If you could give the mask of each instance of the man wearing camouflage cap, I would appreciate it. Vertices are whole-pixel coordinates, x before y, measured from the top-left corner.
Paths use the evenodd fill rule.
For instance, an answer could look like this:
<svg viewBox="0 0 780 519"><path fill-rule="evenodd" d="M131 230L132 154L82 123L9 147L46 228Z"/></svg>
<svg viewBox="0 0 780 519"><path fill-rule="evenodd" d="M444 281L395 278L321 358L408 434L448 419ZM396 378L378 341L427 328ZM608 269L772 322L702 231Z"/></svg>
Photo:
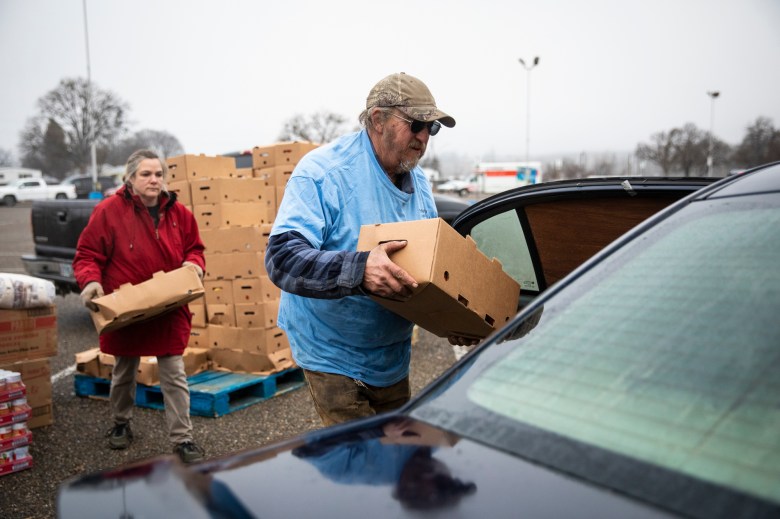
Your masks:
<svg viewBox="0 0 780 519"><path fill-rule="evenodd" d="M270 279L282 289L278 322L289 337L294 359L302 367L317 410L325 426L398 408L410 399L409 374L412 323L375 303L367 294L406 299L417 284L410 275L390 260L388 255L406 245L406 241L387 242L368 252L355 252L361 225L432 218L438 216L430 186L418 163L424 154L429 140L442 126L453 127L456 120L439 109L426 84L406 73L395 73L379 81L370 91L359 119L363 129L309 152L297 165L287 185L270 237L265 262Z"/></svg>

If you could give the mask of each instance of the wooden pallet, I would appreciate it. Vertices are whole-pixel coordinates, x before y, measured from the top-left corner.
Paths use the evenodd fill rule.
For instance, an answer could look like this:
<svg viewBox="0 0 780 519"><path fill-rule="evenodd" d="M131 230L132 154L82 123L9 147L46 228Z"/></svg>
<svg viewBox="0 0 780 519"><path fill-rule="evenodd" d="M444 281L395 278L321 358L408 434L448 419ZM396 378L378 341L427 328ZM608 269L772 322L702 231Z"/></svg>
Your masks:
<svg viewBox="0 0 780 519"><path fill-rule="evenodd" d="M292 368L266 376L218 371L205 371L187 378L190 391L190 413L197 416L218 417L249 406L303 386L304 382L303 371L299 368ZM79 374L74 376L75 395L107 399L110 391L110 380ZM160 385L150 386L138 384L136 392L136 406L163 410L164 404Z"/></svg>

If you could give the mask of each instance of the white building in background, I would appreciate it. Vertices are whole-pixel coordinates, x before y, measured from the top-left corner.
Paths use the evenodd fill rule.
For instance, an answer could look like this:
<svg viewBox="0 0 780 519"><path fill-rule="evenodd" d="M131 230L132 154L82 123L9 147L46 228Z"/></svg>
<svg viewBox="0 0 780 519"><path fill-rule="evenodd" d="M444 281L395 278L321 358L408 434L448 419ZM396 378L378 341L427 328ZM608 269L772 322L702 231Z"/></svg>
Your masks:
<svg viewBox="0 0 780 519"><path fill-rule="evenodd" d="M39 170L36 170L27 168L13 167L0 167L0 185L6 185L20 179L35 178L41 178L43 173Z"/></svg>

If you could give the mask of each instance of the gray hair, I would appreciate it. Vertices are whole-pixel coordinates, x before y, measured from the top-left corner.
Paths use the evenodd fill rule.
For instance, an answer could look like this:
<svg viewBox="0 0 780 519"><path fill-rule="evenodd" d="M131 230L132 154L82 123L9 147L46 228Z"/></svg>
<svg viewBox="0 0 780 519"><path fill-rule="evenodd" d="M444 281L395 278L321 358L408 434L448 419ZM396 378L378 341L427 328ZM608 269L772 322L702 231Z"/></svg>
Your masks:
<svg viewBox="0 0 780 519"><path fill-rule="evenodd" d="M134 178L142 161L148 159L158 159L161 165L163 174L163 186L168 179L168 168L166 162L159 157L154 151L146 149L142 149L136 151L131 154L127 161L123 178L123 182L127 184ZM166 187L162 188L167 191Z"/></svg>
<svg viewBox="0 0 780 519"><path fill-rule="evenodd" d="M374 129L372 120L373 114L378 112L381 114L382 122L386 121L390 116L392 108L379 107L376 106L365 109L360 115L359 118L359 122L362 126L370 131Z"/></svg>

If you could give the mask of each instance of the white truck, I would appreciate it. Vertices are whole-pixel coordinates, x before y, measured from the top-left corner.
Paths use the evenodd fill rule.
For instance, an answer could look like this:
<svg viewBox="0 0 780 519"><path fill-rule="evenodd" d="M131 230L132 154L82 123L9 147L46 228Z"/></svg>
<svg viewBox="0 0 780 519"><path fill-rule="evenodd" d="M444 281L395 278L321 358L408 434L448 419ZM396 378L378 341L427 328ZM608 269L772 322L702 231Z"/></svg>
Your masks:
<svg viewBox="0 0 780 519"><path fill-rule="evenodd" d="M76 199L76 193L75 186L62 184L48 185L44 179L40 178L29 178L18 180L6 186L0 186L0 200L6 206L12 206L19 202L26 201L56 199Z"/></svg>
<svg viewBox="0 0 780 519"><path fill-rule="evenodd" d="M483 193L497 193L518 187L542 182L542 162L481 162L477 164L474 176L468 179L469 182L476 184L476 191Z"/></svg>

